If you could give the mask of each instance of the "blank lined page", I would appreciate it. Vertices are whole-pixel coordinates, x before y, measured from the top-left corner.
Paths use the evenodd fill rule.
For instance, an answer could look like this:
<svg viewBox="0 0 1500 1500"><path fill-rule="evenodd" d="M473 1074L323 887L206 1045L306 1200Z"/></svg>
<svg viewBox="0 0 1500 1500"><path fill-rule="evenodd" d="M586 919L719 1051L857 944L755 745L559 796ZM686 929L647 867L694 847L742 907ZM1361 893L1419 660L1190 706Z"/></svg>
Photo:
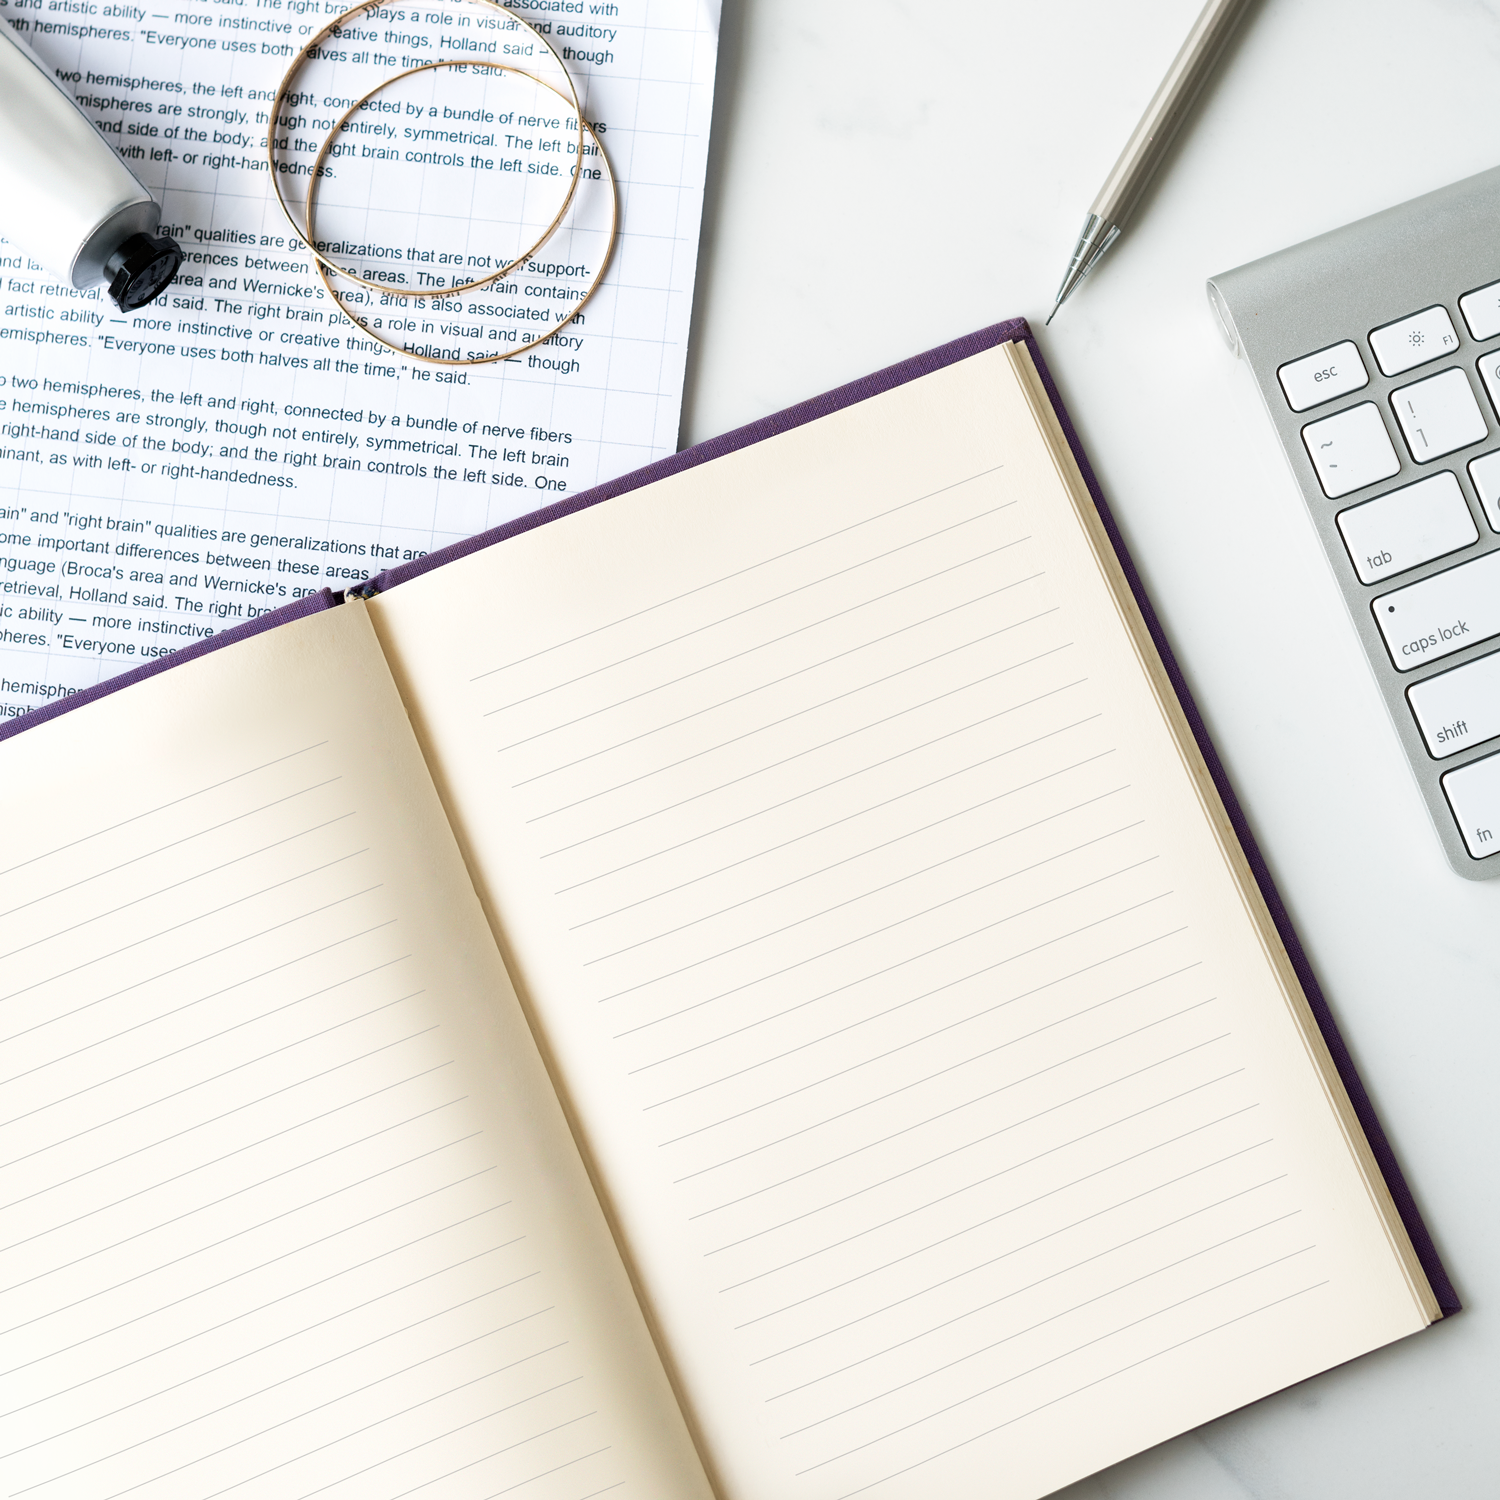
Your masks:
<svg viewBox="0 0 1500 1500"><path fill-rule="evenodd" d="M702 1500L707 1492L603 1220L448 832L362 610L351 607L261 636L44 726L0 747L0 1330L0 1490L38 1500L274 1496L278 1500L667 1495Z"/></svg>
<svg viewBox="0 0 1500 1500"><path fill-rule="evenodd" d="M734 1500L1042 1494L1167 1436L1425 1324L1373 1202L1022 389L1008 349L976 357L803 428L506 542L379 599L373 616L522 988L549 1045L710 1451Z"/></svg>

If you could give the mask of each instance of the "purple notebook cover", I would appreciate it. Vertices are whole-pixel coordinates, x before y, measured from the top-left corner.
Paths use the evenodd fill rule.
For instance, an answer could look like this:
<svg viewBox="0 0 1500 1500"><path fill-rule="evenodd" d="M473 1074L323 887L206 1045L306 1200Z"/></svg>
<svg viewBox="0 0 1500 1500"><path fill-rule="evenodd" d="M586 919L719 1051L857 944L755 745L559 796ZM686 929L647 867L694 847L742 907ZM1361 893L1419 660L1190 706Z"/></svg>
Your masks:
<svg viewBox="0 0 1500 1500"><path fill-rule="evenodd" d="M1019 318L1000 323L873 374L414 561L376 575L354 593L369 597L536 527L783 433L1004 343L1020 341L1027 346L1249 862L1441 1310L1448 1316L1462 1307L1243 812L1027 322ZM158 673L294 619L335 606L341 600L326 589L266 615L0 725L0 741Z"/></svg>

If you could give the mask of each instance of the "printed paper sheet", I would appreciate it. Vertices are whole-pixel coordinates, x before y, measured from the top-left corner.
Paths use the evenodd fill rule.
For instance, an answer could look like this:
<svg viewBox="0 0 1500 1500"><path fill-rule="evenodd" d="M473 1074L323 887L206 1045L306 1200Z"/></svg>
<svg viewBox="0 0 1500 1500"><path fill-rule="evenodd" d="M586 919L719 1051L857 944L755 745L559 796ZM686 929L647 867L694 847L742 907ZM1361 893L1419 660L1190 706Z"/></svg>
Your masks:
<svg viewBox="0 0 1500 1500"><path fill-rule="evenodd" d="M551 342L513 361L450 370L386 353L338 314L273 200L263 148L271 101L289 58L342 7L332 0L0 0L0 12L43 59L164 206L164 222L190 257L178 281L160 301L126 318L96 289L78 293L38 269L16 245L0 244L0 716L10 717L326 586L338 588L662 456L676 445L705 170L718 30L718 0L531 0L515 9L544 31L565 59L620 184L622 223L613 264L583 316ZM553 277L535 273L514 303L519 334L552 293L583 282L564 258ZM283 129L318 143L341 113L332 94L283 113ZM394 69L427 59L408 44L415 26L387 28L395 40L354 41ZM523 161L542 146L535 132L497 129L495 151Z"/></svg>

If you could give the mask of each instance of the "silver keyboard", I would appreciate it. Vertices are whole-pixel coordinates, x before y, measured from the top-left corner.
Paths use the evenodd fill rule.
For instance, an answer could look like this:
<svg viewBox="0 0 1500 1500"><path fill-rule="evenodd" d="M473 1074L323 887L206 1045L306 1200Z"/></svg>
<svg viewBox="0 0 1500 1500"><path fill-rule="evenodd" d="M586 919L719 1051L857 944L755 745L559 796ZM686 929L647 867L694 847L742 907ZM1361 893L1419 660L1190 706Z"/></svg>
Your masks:
<svg viewBox="0 0 1500 1500"><path fill-rule="evenodd" d="M1448 858L1467 879L1500 878L1500 232L1500 169L1494 169L1211 279L1208 293L1232 346L1248 359Z"/></svg>

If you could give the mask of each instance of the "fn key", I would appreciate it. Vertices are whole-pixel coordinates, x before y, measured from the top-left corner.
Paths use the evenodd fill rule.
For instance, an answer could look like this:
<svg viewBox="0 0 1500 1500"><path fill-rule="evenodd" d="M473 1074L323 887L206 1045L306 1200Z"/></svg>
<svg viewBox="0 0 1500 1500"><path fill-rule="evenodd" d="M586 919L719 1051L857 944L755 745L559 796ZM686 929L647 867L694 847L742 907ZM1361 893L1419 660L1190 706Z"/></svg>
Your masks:
<svg viewBox="0 0 1500 1500"><path fill-rule="evenodd" d="M1500 853L1500 755L1495 755L1449 773L1442 778L1443 789L1470 854L1474 859L1483 859Z"/></svg>

